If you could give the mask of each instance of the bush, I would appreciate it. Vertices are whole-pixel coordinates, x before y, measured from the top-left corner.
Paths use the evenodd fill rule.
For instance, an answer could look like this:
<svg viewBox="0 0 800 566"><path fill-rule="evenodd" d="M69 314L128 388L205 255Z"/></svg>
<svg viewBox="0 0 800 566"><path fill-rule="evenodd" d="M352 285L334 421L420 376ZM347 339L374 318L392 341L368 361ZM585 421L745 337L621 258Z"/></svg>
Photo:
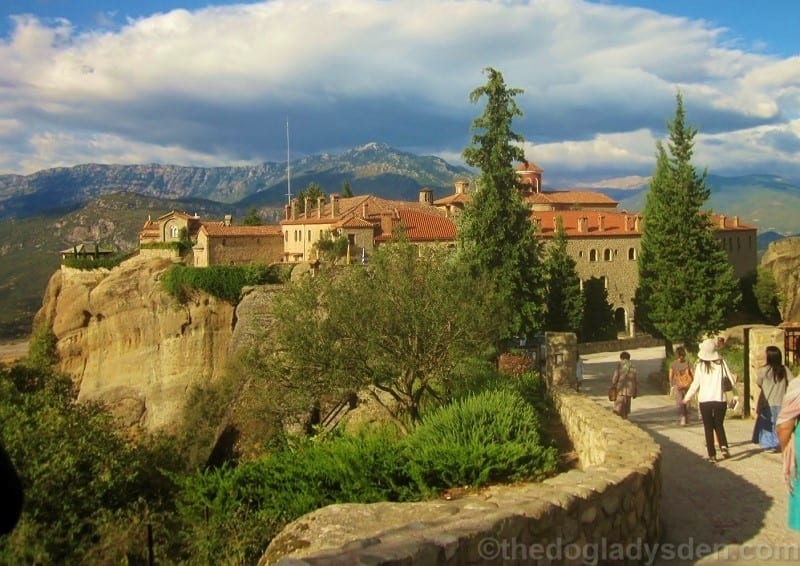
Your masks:
<svg viewBox="0 0 800 566"><path fill-rule="evenodd" d="M166 292L183 304L187 301L192 291L200 290L235 305L239 302L242 288L247 285L257 285L281 282L281 273L277 267L258 264L252 264L239 266L217 265L201 268L189 267L177 264L170 267L162 278L162 285Z"/></svg>
<svg viewBox="0 0 800 566"><path fill-rule="evenodd" d="M91 270L104 268L111 269L117 266L124 261L132 257L133 253L121 253L95 259L94 257L76 256L68 256L64 258L62 262L64 266L71 268L83 270Z"/></svg>
<svg viewBox="0 0 800 566"><path fill-rule="evenodd" d="M557 448L542 446L539 419L533 408L518 392L510 388L496 391L488 391L461 399L430 414L404 442L410 473L423 493L431 493L445 488L457 486L479 486L491 483L543 478L556 470Z"/></svg>
<svg viewBox="0 0 800 566"><path fill-rule="evenodd" d="M242 562L255 564L271 539L288 523L304 514L332 503L355 502L401 501L417 497L410 477L405 474L401 453L396 448L396 440L389 430L362 431L355 436L339 436L320 443L304 440L279 450L267 458L242 464L237 468L223 468L195 475L185 480L178 510L188 526L184 534L188 552L197 562L212 557L216 563Z"/></svg>

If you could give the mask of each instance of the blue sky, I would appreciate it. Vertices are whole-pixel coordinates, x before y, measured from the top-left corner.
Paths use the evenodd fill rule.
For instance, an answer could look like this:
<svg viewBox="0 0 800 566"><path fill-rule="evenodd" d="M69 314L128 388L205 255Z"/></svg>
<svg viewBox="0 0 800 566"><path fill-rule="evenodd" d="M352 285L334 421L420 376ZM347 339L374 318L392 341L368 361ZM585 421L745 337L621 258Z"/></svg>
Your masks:
<svg viewBox="0 0 800 566"><path fill-rule="evenodd" d="M597 0L280 0L248 2L141 0L109 3L87 0L5 0L0 25L0 173L26 174L45 168L86 163L168 163L210 166L282 161L286 153L285 122L290 118L293 157L340 151L375 141L417 153L438 155L455 164L469 141L471 122L483 109L469 102L469 92L486 81L481 69L491 66L502 72L508 85L525 90L516 100L525 115L514 122L514 129L525 137L527 156L545 169L545 186L595 182L614 177L649 175L654 165L655 141L663 138L678 89L683 93L689 121L699 129L694 163L722 176L764 172L800 181L800 42L791 23L800 21L800 3L788 0Z"/></svg>

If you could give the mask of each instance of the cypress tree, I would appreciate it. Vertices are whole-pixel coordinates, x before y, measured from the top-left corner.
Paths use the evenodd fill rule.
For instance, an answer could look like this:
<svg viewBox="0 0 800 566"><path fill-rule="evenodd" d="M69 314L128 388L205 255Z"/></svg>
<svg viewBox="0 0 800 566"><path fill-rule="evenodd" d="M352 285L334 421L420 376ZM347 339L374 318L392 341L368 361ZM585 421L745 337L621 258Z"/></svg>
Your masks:
<svg viewBox="0 0 800 566"><path fill-rule="evenodd" d="M657 158L644 209L644 225L639 262L639 287L635 296L636 321L640 328L665 338L667 352L671 354L671 343L679 341L692 350L702 336L719 331L724 325L727 312L738 304L741 294L731 265L713 233L709 214L701 209L711 194L706 182L706 171L698 175L691 162L697 129L686 125L682 95L678 93L674 119L668 124L669 138L668 148L657 142Z"/></svg>
<svg viewBox="0 0 800 566"><path fill-rule="evenodd" d="M547 302L546 329L552 331L580 333L583 317L584 301L576 268L576 260L567 252L567 239L562 219L559 215L556 219L556 229L552 245L547 250L544 265L546 276Z"/></svg>
<svg viewBox="0 0 800 566"><path fill-rule="evenodd" d="M541 330L544 320L544 276L541 258L541 245L535 236L529 206L522 200L519 180L513 163L524 160L524 152L521 146L522 136L511 130L512 118L523 115L513 99L523 90L507 87L501 73L492 68L485 68L488 82L470 93L471 102L476 103L485 96L487 100L483 114L472 122L472 144L462 152L466 163L481 170L476 191L461 217L458 240L463 259L475 273L485 274L493 281L499 294L512 312L502 339L517 336L530 336Z"/></svg>
<svg viewBox="0 0 800 566"><path fill-rule="evenodd" d="M583 297L585 307L580 336L581 341L594 341L611 340L617 337L613 308L608 299L608 293L604 278L592 277L584 282Z"/></svg>

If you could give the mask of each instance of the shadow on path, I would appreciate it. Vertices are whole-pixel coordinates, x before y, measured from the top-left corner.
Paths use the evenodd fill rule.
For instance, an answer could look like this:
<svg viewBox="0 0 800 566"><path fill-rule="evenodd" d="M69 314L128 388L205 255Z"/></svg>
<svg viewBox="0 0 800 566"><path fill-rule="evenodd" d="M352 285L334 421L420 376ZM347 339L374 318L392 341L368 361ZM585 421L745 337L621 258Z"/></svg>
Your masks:
<svg viewBox="0 0 800 566"><path fill-rule="evenodd" d="M780 455L765 453L749 441L753 421L727 418L725 424L732 457L714 464L707 461L703 429L695 408L690 413L690 425L680 427L675 403L646 378L649 373L660 370L663 350L631 351L640 376L638 397L632 401L631 421L650 433L662 448L662 539L657 564L679 564L749 562L756 564L797 564L800 560L800 534L786 528L786 491L783 482ZM585 356L582 392L610 410L611 404L606 397L617 354Z"/></svg>

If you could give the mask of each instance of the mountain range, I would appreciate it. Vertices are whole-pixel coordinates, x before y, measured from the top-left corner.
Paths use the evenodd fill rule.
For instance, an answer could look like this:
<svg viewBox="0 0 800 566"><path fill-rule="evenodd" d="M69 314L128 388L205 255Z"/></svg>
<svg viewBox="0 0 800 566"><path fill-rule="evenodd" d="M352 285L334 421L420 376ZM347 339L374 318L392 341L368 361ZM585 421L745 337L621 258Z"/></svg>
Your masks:
<svg viewBox="0 0 800 566"><path fill-rule="evenodd" d="M452 194L454 180L476 177L476 172L432 156L421 156L396 150L381 143L370 143L337 155L322 154L298 159L288 164L274 162L251 166L202 168L171 165L112 165L88 164L43 170L29 175L0 175L0 338L24 335L30 331L30 323L41 302L47 280L60 264L59 251L81 243L94 242L113 245L123 251L134 251L138 242L137 235L148 216L155 218L173 209L197 214L205 218L219 218L228 213L239 219L254 207L266 223L275 223L281 218L289 187L294 195L314 182L326 193L340 192L346 182L354 194L370 194L400 200L417 200L420 188L432 188L436 199ZM774 176L725 177L710 175L707 180L711 189L710 208L725 215L739 215L743 222L757 225L764 244L786 235L800 232L800 224L795 211L800 210L800 186ZM550 187L544 177L544 189L590 189L605 193L620 203L619 209L638 211L643 210L648 178L628 177L566 187Z"/></svg>

